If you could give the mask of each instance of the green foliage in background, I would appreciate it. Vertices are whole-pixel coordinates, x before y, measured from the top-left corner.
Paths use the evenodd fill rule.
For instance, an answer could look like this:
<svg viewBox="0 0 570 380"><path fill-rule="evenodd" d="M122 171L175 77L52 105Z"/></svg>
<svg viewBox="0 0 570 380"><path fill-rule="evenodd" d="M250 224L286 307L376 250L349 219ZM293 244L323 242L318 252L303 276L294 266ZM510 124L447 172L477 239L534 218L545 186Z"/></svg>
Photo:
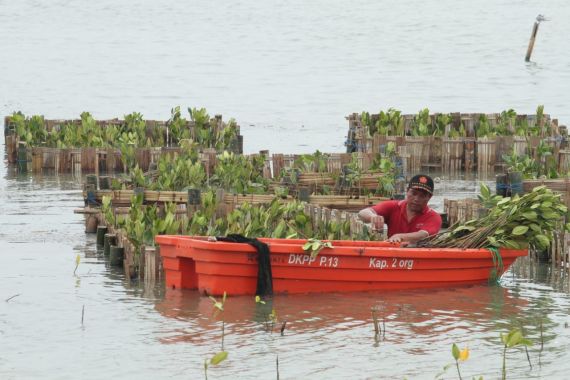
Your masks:
<svg viewBox="0 0 570 380"><path fill-rule="evenodd" d="M168 145L179 145L186 140L193 140L201 148L214 148L218 151L237 148L238 125L233 118L223 124L219 118L211 119L205 109L188 109L191 118L190 122L183 118L179 106L171 109L171 116L165 125L147 124L141 113L135 112L124 116L123 122L108 123L104 126L99 124L89 112L83 112L80 116L80 120L55 125L51 131L47 131L43 116L36 115L29 117L20 112L13 113L11 117L11 124L15 126L15 133L30 147L42 146L58 148L81 148L86 147L109 148L119 148L123 152L130 146L136 148L165 146L168 136ZM213 127L219 123L218 129Z"/></svg>

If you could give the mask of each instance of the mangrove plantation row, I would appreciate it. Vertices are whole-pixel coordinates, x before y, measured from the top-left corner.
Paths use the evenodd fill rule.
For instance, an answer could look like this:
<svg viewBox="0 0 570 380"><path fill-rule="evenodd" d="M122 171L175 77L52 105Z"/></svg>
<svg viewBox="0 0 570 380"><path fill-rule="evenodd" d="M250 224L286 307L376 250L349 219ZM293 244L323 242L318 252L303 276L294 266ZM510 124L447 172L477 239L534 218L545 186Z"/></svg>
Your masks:
<svg viewBox="0 0 570 380"><path fill-rule="evenodd" d="M237 232L245 236L326 240L365 240L382 238L357 220L353 212L387 198L396 198L405 195L406 174L435 169L447 173L476 170L480 174L504 173L505 181L497 184L498 196L491 196L489 188L483 188L480 201L462 213L461 204L448 202L445 207L453 224L450 230L422 244L437 247L523 247L529 245L536 250L547 250L565 229L567 193L563 197L542 186L528 202L521 182L525 179L543 180L569 177L565 130L543 113L543 107L539 105L536 115L518 115L512 110L496 114L430 114L426 108L415 115L404 115L393 109L374 115L364 113L349 116L348 153L319 153L295 155L261 153L243 156L239 128L233 119L224 124L220 115L211 119L205 109L188 109L188 120L183 117L179 107L171 109L171 117L167 122L145 121L140 113L127 114L123 120L96 121L89 113L83 113L79 120L57 121L15 113L4 121L9 159L26 168L31 161L33 172L47 170L89 172L84 190L88 230L94 233L98 225L109 230L117 247L126 248L125 269L143 275L143 255L155 251L154 237L159 234L183 234L220 237ZM496 230L498 220L505 228Z"/></svg>
<svg viewBox="0 0 570 380"><path fill-rule="evenodd" d="M47 120L38 115L28 117L19 112L5 118L5 126L4 130L9 161L13 163L23 158L16 155L19 146L29 149L38 147L64 149L79 148L115 148L124 154L125 150L140 148L165 147L178 147L184 141L190 140L201 149L209 148L219 152L226 150L241 153L243 143L239 127L233 118L224 123L220 114L211 118L205 109L188 108L189 119L184 118L179 106L171 110L171 118L167 121L146 121L141 113L135 112L125 116L123 120L119 119L96 121L89 112L83 112L79 120Z"/></svg>

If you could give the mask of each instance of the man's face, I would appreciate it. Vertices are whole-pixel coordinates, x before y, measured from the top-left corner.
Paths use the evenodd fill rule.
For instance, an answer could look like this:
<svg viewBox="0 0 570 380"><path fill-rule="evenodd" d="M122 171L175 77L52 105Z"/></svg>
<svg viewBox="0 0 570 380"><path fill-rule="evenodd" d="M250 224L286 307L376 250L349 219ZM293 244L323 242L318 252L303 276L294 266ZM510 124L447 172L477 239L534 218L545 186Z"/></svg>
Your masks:
<svg viewBox="0 0 570 380"><path fill-rule="evenodd" d="M431 196L428 192L421 190L412 188L407 190L406 197L407 203L410 210L416 213L421 213L431 198Z"/></svg>

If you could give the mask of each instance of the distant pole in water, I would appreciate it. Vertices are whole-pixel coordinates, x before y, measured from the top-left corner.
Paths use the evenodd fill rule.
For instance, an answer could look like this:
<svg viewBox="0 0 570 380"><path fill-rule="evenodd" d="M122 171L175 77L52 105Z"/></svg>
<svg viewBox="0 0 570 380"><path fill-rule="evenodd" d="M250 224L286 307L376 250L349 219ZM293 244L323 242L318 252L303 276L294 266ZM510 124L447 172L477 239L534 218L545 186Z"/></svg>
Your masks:
<svg viewBox="0 0 570 380"><path fill-rule="evenodd" d="M529 62L531 57L534 46L534 45L540 22L544 21L548 21L543 15L539 14L536 18L536 20L534 24L526 54L525 59L526 62Z"/></svg>

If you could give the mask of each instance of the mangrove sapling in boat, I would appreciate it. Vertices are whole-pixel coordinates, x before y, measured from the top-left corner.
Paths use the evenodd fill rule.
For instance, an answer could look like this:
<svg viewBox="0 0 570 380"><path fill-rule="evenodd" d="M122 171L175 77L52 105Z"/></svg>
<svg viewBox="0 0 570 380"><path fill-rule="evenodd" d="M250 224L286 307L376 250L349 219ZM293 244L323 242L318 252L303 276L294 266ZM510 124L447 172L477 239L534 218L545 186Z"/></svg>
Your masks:
<svg viewBox="0 0 570 380"><path fill-rule="evenodd" d="M481 194L486 202L491 202L493 206L484 217L453 226L448 230L420 242L419 246L430 247L463 248L503 248L520 249L528 247L539 250L547 249L552 241L554 232L559 228L567 213L567 207L562 203L560 194L555 194L549 189L544 186L536 187L529 193L523 195L504 198L497 196L491 197L489 188L484 183L481 187ZM570 224L565 224L563 228L570 232Z"/></svg>
<svg viewBox="0 0 570 380"><path fill-rule="evenodd" d="M333 246L331 242L324 242L318 239L314 238L311 238L307 240L307 241L302 247L304 251L310 251L310 256L313 260L318 255L323 248L333 248Z"/></svg>
<svg viewBox="0 0 570 380"><path fill-rule="evenodd" d="M502 378L504 380L506 379L506 355L507 349L519 346L531 346L532 342L528 339L523 337L522 331L516 328L507 333L500 333L501 342L503 343L504 347L503 351ZM530 365L530 358L529 363Z"/></svg>

